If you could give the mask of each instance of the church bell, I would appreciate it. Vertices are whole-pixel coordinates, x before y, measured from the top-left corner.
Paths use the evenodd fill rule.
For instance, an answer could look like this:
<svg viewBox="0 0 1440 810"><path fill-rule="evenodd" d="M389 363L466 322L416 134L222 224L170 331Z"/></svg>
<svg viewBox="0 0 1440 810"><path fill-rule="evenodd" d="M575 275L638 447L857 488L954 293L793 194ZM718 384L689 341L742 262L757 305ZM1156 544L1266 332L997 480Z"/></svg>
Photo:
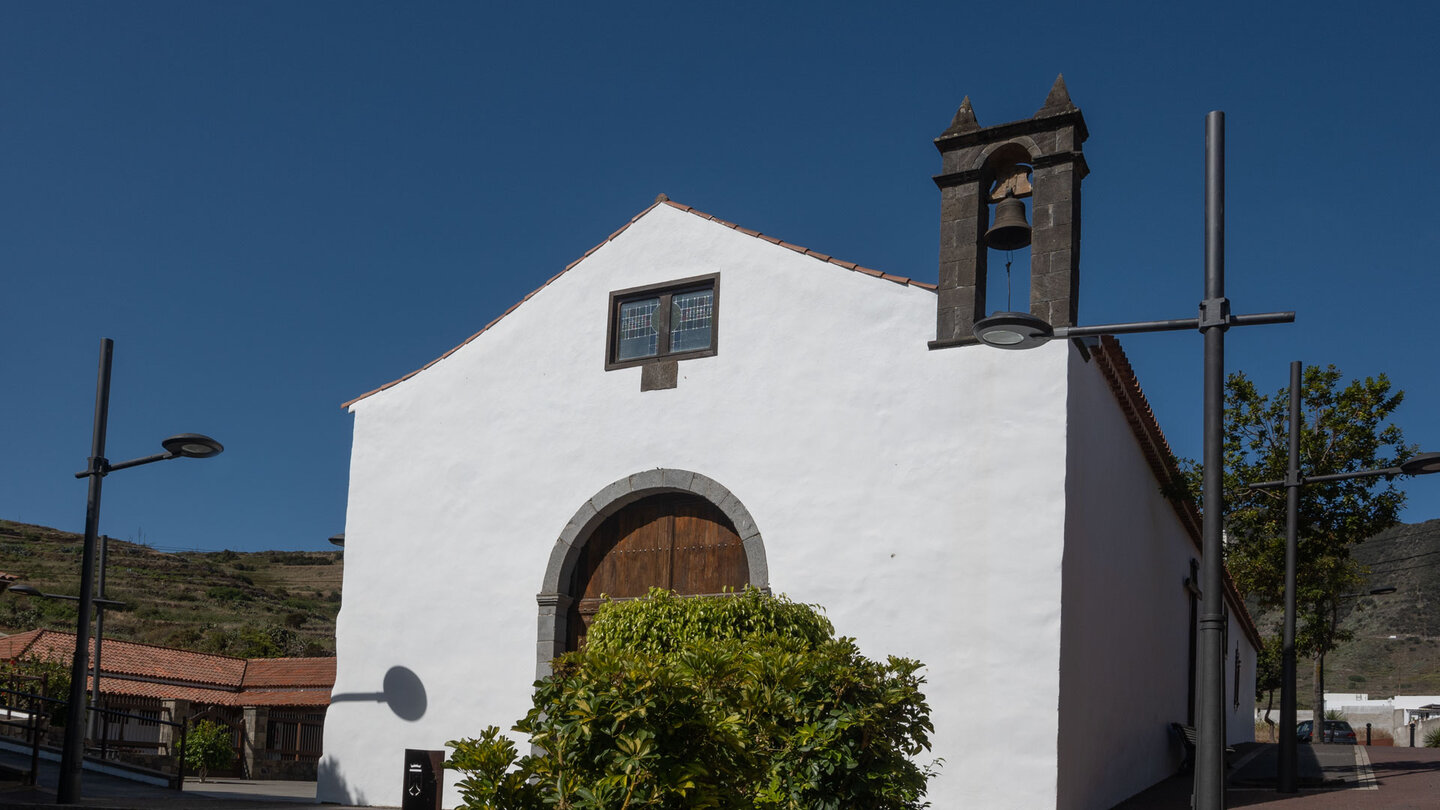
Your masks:
<svg viewBox="0 0 1440 810"><path fill-rule="evenodd" d="M1026 218L1025 205L1022 200L1008 194L1005 198L996 205L993 226L984 234L988 247L999 250L1015 250L1031 244L1031 227Z"/></svg>

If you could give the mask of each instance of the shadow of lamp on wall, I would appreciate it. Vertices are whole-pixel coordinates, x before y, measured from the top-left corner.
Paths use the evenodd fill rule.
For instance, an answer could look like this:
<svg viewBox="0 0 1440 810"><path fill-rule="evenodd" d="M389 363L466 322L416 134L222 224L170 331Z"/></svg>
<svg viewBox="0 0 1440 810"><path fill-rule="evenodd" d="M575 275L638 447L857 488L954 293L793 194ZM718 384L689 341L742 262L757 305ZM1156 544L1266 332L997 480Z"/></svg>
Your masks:
<svg viewBox="0 0 1440 810"><path fill-rule="evenodd" d="M342 702L373 702L386 703L394 714L404 720L413 722L423 717L427 710L428 702L425 687L419 677L409 668L397 665L390 668L383 678L381 691L368 693L342 693L331 696L331 704Z"/></svg>

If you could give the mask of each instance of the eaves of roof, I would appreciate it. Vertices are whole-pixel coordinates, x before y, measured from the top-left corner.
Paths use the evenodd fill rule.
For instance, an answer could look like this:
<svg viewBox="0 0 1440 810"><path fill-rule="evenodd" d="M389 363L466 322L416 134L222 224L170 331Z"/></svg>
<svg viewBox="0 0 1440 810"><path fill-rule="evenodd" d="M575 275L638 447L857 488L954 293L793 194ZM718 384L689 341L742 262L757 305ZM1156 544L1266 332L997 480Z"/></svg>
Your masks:
<svg viewBox="0 0 1440 810"><path fill-rule="evenodd" d="M173 683L162 683L105 676L101 679L101 690L104 695L139 697L163 700L184 700L199 704L229 706L325 706L329 705L331 689L327 688L270 689L236 691L218 688L214 689Z"/></svg>
<svg viewBox="0 0 1440 810"><path fill-rule="evenodd" d="M1203 551L1202 524L1200 512L1192 499L1182 494L1185 490L1178 464L1141 387L1133 369L1118 340L1109 335L1100 337L1098 344L1091 349L1091 355L1105 378L1142 450L1148 465L1197 551ZM1257 648L1262 644L1260 634L1227 570L1223 579L1227 598L1244 631Z"/></svg>
<svg viewBox="0 0 1440 810"><path fill-rule="evenodd" d="M335 658L244 659L110 639L103 641L101 692L167 699L182 699L224 705L327 705L335 674ZM28 658L66 662L74 655L75 634L40 629L0 638L0 661Z"/></svg>
<svg viewBox="0 0 1440 810"><path fill-rule="evenodd" d="M883 272L849 262L749 229L697 210L690 206L678 203L661 194L654 202L613 233L521 299L461 343L420 368L342 404L341 408L346 409L358 402L407 380L447 358L483 334L529 299L601 248L621 235L633 224L658 206L663 204L770 243L845 269L898 284L936 291L935 285Z"/></svg>

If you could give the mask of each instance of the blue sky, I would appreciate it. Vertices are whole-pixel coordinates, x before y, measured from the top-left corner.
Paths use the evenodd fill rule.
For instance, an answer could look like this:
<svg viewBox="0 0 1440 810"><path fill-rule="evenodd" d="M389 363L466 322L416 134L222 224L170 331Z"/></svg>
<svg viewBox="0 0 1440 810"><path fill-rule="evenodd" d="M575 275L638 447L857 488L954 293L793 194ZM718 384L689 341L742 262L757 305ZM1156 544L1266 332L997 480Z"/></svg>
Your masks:
<svg viewBox="0 0 1440 810"><path fill-rule="evenodd" d="M1411 441L1440 451L1440 393L1431 323L1440 289L1432 198L1439 172L1435 4L1233 4L757 3L402 3L296 2L4 3L0 14L0 517L81 530L86 486L72 477L88 456L99 339L116 340L109 448L112 461L150 454L173 432L208 432L228 446L219 460L178 461L117 473L106 480L102 531L164 548L330 549L324 538L343 529L351 419L339 405L446 352L647 206L658 192L727 220L887 272L934 281L938 249L937 137L967 94L983 126L1031 116L1061 71L1089 126L1080 322L1092 323L1194 316L1201 294L1204 113L1223 108L1228 119L1227 292L1237 313L1296 309L1297 324L1232 330L1227 360L1273 390L1286 384L1289 360L1336 364L1350 376L1385 372L1408 396L1398 418ZM1200 338L1185 334L1131 336L1123 341L1177 453L1199 456ZM1440 482L1411 482L1409 522L1440 517Z"/></svg>

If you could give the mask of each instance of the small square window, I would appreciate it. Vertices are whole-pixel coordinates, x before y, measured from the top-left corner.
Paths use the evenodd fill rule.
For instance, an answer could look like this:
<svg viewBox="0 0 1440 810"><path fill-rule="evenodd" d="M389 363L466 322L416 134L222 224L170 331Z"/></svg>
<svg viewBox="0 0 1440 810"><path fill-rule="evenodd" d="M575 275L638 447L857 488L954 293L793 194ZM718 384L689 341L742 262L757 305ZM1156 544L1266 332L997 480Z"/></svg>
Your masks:
<svg viewBox="0 0 1440 810"><path fill-rule="evenodd" d="M664 284L613 292L610 296L609 322L606 361L606 369L622 368L663 360L674 360L713 356L717 351L718 273Z"/></svg>

